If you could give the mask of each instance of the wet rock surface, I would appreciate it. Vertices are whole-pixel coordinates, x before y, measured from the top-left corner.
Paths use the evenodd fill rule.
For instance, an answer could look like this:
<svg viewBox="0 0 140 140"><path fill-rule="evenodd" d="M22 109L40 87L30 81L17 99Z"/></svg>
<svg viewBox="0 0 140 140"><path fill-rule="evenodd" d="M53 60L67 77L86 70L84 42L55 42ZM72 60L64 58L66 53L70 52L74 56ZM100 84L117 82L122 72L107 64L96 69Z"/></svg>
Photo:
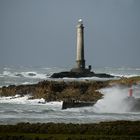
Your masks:
<svg viewBox="0 0 140 140"><path fill-rule="evenodd" d="M76 78L87 77L91 77L106 78L114 78L114 76L109 74L104 73L100 73L88 72L79 72L65 71L66 72L61 72L52 74L51 77L52 78L62 78L66 77L71 78Z"/></svg>
<svg viewBox="0 0 140 140"><path fill-rule="evenodd" d="M71 100L88 101L96 101L102 97L102 94L98 91L97 90L99 89L107 86L107 82L97 81L73 81L69 82L59 81L42 81L37 84L29 85L17 85L19 86L12 85L5 87L0 88L0 96L13 96L17 94L22 95L20 96L28 95L28 94L32 96L33 99L38 98L43 98L47 101L65 101L71 99Z"/></svg>
<svg viewBox="0 0 140 140"><path fill-rule="evenodd" d="M84 107L88 106L92 106L97 102L89 102L81 101L77 101L73 100L75 101L63 101L62 108L63 109L71 108Z"/></svg>

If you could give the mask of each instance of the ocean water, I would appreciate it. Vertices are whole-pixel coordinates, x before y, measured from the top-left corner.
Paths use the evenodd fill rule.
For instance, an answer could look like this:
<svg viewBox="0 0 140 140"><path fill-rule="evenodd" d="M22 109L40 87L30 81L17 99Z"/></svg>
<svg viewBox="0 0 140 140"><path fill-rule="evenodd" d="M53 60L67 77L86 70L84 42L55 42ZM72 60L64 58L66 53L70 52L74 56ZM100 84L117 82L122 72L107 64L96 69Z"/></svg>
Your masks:
<svg viewBox="0 0 140 140"><path fill-rule="evenodd" d="M22 97L18 95L9 97L0 97L0 124L14 124L20 122L33 122L31 123L42 122L44 123L49 122L80 123L92 123L104 121L123 120L140 120L140 112L129 112L129 105L123 103L123 99L128 96L129 89L116 86L116 87L101 89L101 91L104 95L103 99L99 100L94 106L90 107L77 108L62 110L62 102L52 102L44 103L44 99L39 99L31 100L29 95ZM52 80L49 76L55 72L65 71L69 69L61 68L52 68L24 67L17 67L19 68L11 67L4 67L0 69L0 86L16 85L25 84L29 84L36 83L43 80ZM117 76L123 76L127 77L136 76L140 76L140 68L94 68L94 72L101 72L111 74ZM73 80L109 80L105 78L103 79L97 78L62 78L66 81ZM133 85L133 90L135 98L140 98L140 85ZM52 79L55 80L63 80L61 79Z"/></svg>

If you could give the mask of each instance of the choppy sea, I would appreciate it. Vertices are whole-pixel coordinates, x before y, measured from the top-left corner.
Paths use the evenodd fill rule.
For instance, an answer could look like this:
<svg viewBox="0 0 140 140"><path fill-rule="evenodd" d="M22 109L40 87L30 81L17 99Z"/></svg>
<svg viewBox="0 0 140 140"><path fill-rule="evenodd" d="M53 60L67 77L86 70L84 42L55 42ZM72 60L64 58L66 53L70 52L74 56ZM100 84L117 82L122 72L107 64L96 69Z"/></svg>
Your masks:
<svg viewBox="0 0 140 140"><path fill-rule="evenodd" d="M20 122L30 122L34 123L39 122L45 123L49 122L62 123L60 122L69 123L92 123L104 121L123 120L140 120L140 112L129 112L129 106L123 103L123 99L127 97L129 89L116 86L116 87L101 89L101 91L104 95L104 98L100 100L92 107L87 107L70 109L62 110L62 102L50 102L43 104L39 103L44 101L44 99L39 99L31 100L29 95L21 97L19 95L7 97L0 97L0 124L14 124ZM69 69L62 68L58 68L32 67L0 67L0 86L16 85L25 84L31 84L36 83L43 80L52 80L49 76L55 72L65 71ZM117 68L113 68L107 67L105 68L94 68L94 72L111 74L117 76L131 77L134 76L140 76L140 68L123 68L125 67ZM105 78L103 79L93 77L95 78L74 78L52 79L55 80L62 80L66 81L77 80L109 80ZM140 98L140 84L136 85L133 85L133 90L135 98Z"/></svg>

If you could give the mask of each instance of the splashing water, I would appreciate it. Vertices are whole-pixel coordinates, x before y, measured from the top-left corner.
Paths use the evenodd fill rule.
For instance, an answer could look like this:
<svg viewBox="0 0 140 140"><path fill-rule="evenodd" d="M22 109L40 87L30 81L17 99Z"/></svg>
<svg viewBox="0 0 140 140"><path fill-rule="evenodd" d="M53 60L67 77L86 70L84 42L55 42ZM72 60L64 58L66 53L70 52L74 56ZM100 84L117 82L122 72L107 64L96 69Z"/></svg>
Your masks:
<svg viewBox="0 0 140 140"><path fill-rule="evenodd" d="M115 87L107 88L100 90L101 93L104 94L104 97L95 104L94 108L95 112L102 113L124 113L129 111L131 107L126 101L125 103L125 99L128 97L129 89L128 87L113 86ZM135 90L134 92L134 96L137 96L137 92Z"/></svg>

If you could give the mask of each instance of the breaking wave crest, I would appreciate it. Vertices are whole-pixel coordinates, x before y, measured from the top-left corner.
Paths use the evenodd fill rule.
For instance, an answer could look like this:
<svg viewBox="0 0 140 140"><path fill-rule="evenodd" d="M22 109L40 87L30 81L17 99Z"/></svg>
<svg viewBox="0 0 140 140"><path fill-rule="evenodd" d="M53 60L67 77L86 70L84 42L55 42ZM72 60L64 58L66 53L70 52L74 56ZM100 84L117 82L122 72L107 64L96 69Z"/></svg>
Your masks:
<svg viewBox="0 0 140 140"><path fill-rule="evenodd" d="M7 71L3 71L3 74L0 75L3 76L14 77L12 78L18 77L23 78L21 77L28 78L34 78L43 79L47 78L47 75L42 73L35 72L35 71L21 72L13 72Z"/></svg>
<svg viewBox="0 0 140 140"><path fill-rule="evenodd" d="M7 97L3 96L5 97L0 97L0 103L11 104L19 104L34 105L46 105L51 106L58 107L62 106L62 102L45 102L45 99L41 98L42 99L31 99L32 96L28 95L23 96L17 95L13 96L9 96Z"/></svg>
<svg viewBox="0 0 140 140"><path fill-rule="evenodd" d="M102 99L101 99L96 103L94 107L94 111L100 113L125 113L130 111L131 107L131 105L126 102L125 99L128 98L129 94L129 88L127 87L113 86L115 87L105 88L99 91L104 95ZM135 85L134 87L133 85L134 92L133 90L133 95L135 98L139 98L140 96L139 90L140 91L139 85Z"/></svg>

